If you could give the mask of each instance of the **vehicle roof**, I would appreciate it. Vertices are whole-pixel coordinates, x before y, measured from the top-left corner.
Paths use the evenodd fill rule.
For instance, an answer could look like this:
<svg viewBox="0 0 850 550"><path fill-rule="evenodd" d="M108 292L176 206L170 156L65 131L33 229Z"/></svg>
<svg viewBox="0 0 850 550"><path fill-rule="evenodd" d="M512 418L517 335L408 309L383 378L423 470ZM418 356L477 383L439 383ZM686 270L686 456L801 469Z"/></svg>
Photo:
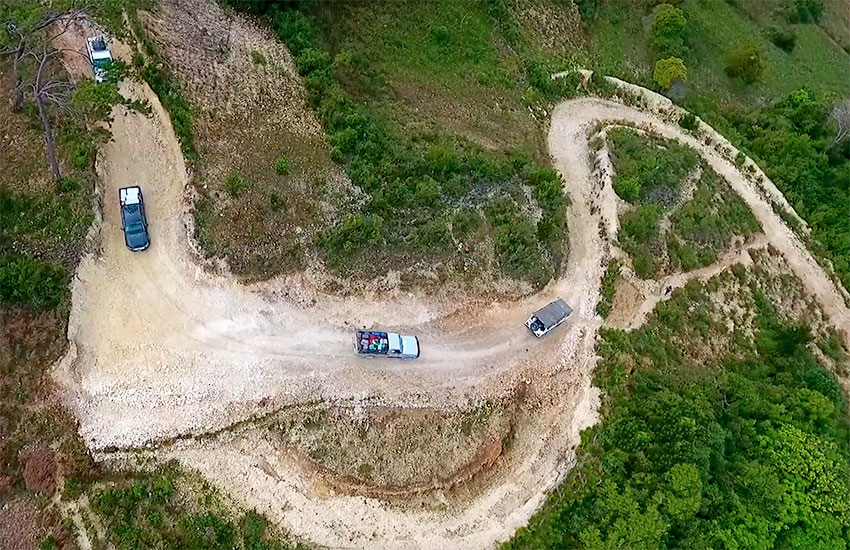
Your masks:
<svg viewBox="0 0 850 550"><path fill-rule="evenodd" d="M570 306L563 300L559 298L532 314L547 327L554 325L571 314L572 310Z"/></svg>
<svg viewBox="0 0 850 550"><path fill-rule="evenodd" d="M401 350L401 342L400 335L396 333L387 333L387 337L389 342L389 346L391 350Z"/></svg>
<svg viewBox="0 0 850 550"><path fill-rule="evenodd" d="M404 353L417 356L419 355L419 349L418 340L413 336L401 336L402 344L402 349Z"/></svg>
<svg viewBox="0 0 850 550"><path fill-rule="evenodd" d="M119 196L121 205L135 204L139 204L141 201L141 191L140 187L136 186L132 186L119 189Z"/></svg>

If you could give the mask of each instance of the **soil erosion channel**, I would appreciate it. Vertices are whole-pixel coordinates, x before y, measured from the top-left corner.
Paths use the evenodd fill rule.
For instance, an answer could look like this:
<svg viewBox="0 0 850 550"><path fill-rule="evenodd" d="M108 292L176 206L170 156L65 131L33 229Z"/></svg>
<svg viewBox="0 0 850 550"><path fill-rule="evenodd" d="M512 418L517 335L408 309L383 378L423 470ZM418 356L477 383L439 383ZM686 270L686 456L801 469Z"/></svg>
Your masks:
<svg viewBox="0 0 850 550"><path fill-rule="evenodd" d="M249 286L204 271L191 251L188 179L179 144L156 96L143 83L122 84L123 95L151 102L151 117L116 107L112 141L101 149L97 163L102 185L103 220L98 226L100 249L83 259L74 282L68 352L53 374L78 419L83 439L95 450L139 447L181 436L207 433L284 405L318 401L402 407L460 408L473 400L500 395L521 380L553 388L562 407L522 451L513 471L454 512L402 511L372 499L317 494L282 463L281 471L292 475L289 482L256 474L260 442L237 449L190 441L161 450L194 467L247 504L261 510L299 536L332 547L420 547L481 548L505 538L526 521L551 486L565 473L565 462L577 440L578 430L595 420L590 376L596 360L593 350L600 319L594 314L610 235L613 189L592 174L587 134L596 122L633 122L694 148L742 197L762 225L767 241L778 249L839 329L850 329L850 315L837 289L798 239L763 198L758 187L716 151L661 116L673 106L655 94L635 87L658 113L651 115L611 101L587 98L562 102L553 113L548 145L556 167L564 177L572 202L569 210L570 260L565 275L535 296L514 302L446 311L446 306L403 293L374 299L319 297L310 306L289 298L275 282ZM352 328L369 324L420 335L422 358L412 362L362 360L352 353ZM135 254L125 250L117 206L118 187L140 184L145 194L153 244L147 252ZM559 295L575 309L568 323L540 342L521 326L528 313Z"/></svg>

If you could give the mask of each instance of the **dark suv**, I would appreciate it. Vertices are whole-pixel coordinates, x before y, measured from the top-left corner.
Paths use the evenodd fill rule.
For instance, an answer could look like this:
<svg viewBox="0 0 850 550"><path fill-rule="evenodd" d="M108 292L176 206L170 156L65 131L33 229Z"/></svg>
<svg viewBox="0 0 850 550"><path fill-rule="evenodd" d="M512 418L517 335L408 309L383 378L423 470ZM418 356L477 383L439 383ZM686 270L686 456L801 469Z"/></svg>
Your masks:
<svg viewBox="0 0 850 550"><path fill-rule="evenodd" d="M121 211L122 228L124 233L125 241L126 246L132 251L142 251L146 249L150 246L150 239L149 237L142 193L140 187L136 186L132 186L119 189L119 199Z"/></svg>

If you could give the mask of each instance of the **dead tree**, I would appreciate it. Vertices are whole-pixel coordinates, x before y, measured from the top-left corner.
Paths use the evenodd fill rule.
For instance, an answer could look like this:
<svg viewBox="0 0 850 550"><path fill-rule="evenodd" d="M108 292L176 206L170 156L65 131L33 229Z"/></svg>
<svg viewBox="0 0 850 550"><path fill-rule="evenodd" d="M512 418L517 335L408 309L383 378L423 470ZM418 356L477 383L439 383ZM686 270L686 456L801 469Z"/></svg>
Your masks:
<svg viewBox="0 0 850 550"><path fill-rule="evenodd" d="M844 100L835 104L830 114L830 116L836 124L837 129L835 137L834 136L833 146L839 145L839 144L850 136L850 100Z"/></svg>
<svg viewBox="0 0 850 550"><path fill-rule="evenodd" d="M73 22L88 18L86 10L75 9L60 13L49 13L32 26L26 28L11 22L5 23L9 35L15 37L10 46L0 52L11 56L15 91L10 107L14 110L22 108L26 93L29 92L38 109L39 117L43 127L46 151L53 177L58 182L61 178L52 123L48 107L51 103L60 109L64 109L74 89L74 85L68 81L57 77L58 71L54 70L53 61L65 51L57 49L53 46L54 40L66 32Z"/></svg>
<svg viewBox="0 0 850 550"><path fill-rule="evenodd" d="M73 22L88 17L85 9L76 9L63 12L49 12L31 26L25 26L13 21L6 21L5 27L8 34L12 39L11 43L4 48L0 50L0 55L6 55L12 59L12 75L14 83L14 94L10 102L10 108L14 111L20 110L23 105L25 84L23 72L24 59L30 50L45 41L49 41L66 31L69 25ZM61 24L62 27L58 34L51 36L46 31L55 24Z"/></svg>
<svg viewBox="0 0 850 550"><path fill-rule="evenodd" d="M46 43L40 53L28 52L35 58L38 67L34 80L31 85L32 97L37 106L44 133L46 150L54 179L58 182L62 178L56 152L55 141L53 133L53 126L49 115L47 106L51 103L61 110L66 106L75 86L70 82L51 78L50 66L51 60L60 54L60 50L50 49Z"/></svg>

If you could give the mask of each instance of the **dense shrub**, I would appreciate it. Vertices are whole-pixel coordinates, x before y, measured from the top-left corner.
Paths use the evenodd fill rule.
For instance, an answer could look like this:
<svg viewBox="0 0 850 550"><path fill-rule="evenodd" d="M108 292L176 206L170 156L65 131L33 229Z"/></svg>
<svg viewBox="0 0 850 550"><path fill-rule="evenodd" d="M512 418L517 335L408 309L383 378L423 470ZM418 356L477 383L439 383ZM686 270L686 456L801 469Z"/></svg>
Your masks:
<svg viewBox="0 0 850 550"><path fill-rule="evenodd" d="M725 316L699 284L692 283L658 306L643 328L633 331L603 330L597 350L600 356L595 382L605 391L604 420L581 435L577 464L561 487L503 549L574 548L591 549L614 548L846 548L850 521L850 456L846 405L836 382L807 347L808 330L779 316L758 290L742 290L757 315L754 338L737 338L725 329ZM710 353L711 344L720 344L723 355Z"/></svg>
<svg viewBox="0 0 850 550"><path fill-rule="evenodd" d="M834 148L830 149L835 130L830 123L827 103L809 90L802 89L794 92L772 105L760 109L731 111L727 114L741 141L741 145L783 192L795 209L812 226L813 252L829 258L846 288L850 288L850 226L847 222L847 213L850 209L850 159L844 154L834 154Z"/></svg>
<svg viewBox="0 0 850 550"><path fill-rule="evenodd" d="M12 256L0 256L0 301L10 304L23 305L35 310L49 309L58 306L65 294L65 290L68 280L67 270L60 264L42 262L28 257Z"/></svg>
<svg viewBox="0 0 850 550"><path fill-rule="evenodd" d="M685 49L685 28L687 22L683 11L669 4L660 4L655 9L655 19L652 25L651 30L653 38L653 44L660 53L668 57L681 57Z"/></svg>
<svg viewBox="0 0 850 550"><path fill-rule="evenodd" d="M135 10L130 10L129 14L132 21L132 26L135 36L143 45L150 62L141 69L139 74L148 84L158 97L163 107L169 114L175 133L180 141L184 158L190 163L197 160L197 152L194 141L193 115L188 102L184 99L176 82L164 63L159 57L156 46L150 38L137 18Z"/></svg>
<svg viewBox="0 0 850 550"><path fill-rule="evenodd" d="M680 182L697 166L699 157L694 151L675 142L641 135L630 129L619 128L607 132L612 148L612 159L616 173L614 188L623 199L632 202L636 200L665 202L667 195L676 195Z"/></svg>
<svg viewBox="0 0 850 550"><path fill-rule="evenodd" d="M616 193L624 200L628 202L635 202L640 197L641 185L639 179L634 176L629 176L625 177L619 177L615 178L613 186Z"/></svg>
<svg viewBox="0 0 850 550"><path fill-rule="evenodd" d="M671 88L675 82L687 80L687 69L682 59L675 57L669 57L671 58L661 59L656 62L653 74L653 79L663 90L667 90Z"/></svg>
<svg viewBox="0 0 850 550"><path fill-rule="evenodd" d="M284 550L295 547L275 539L263 517L252 512L240 516L220 503L210 489L196 490L197 495L187 495L178 491L178 487L187 485L188 481L171 468L165 467L148 474L140 474L130 477L126 483L93 487L88 490L92 509L103 524L104 534L115 547L130 550L156 548L167 550L199 549L218 550Z"/></svg>
<svg viewBox="0 0 850 550"><path fill-rule="evenodd" d="M616 288L616 284L621 274L621 264L618 259L612 258L606 267L601 284L600 298L596 307L596 311L603 319L607 317L611 311Z"/></svg>
<svg viewBox="0 0 850 550"><path fill-rule="evenodd" d="M590 21L596 18L599 8L600 0L574 0L576 6L577 6L580 16L583 21Z"/></svg>
<svg viewBox="0 0 850 550"><path fill-rule="evenodd" d="M487 204L486 211L495 230L494 234L496 254L504 271L510 276L522 279L527 279L539 284L548 280L551 274L541 260L535 225L526 217L522 216L516 202L508 197L500 197Z"/></svg>
<svg viewBox="0 0 850 550"><path fill-rule="evenodd" d="M788 53L792 52L795 46L797 37L795 32L791 27L785 26L773 26L768 28L768 35L773 43L775 45Z"/></svg>
<svg viewBox="0 0 850 550"><path fill-rule="evenodd" d="M368 247L378 245L383 239L382 227L384 221L379 217L360 214L351 214L340 225L323 231L318 235L317 244L328 251L329 259L334 263L363 251Z"/></svg>
<svg viewBox="0 0 850 550"><path fill-rule="evenodd" d="M489 153L464 140L431 136L413 139L392 132L368 107L349 98L337 79L338 64L344 55L333 58L323 49L305 5L298 5L299 10L270 3L262 8L232 0L232 4L267 16L276 32L294 54L296 67L304 79L309 97L330 139L332 160L345 164L352 183L369 195L361 210L319 234L315 242L333 267L380 269L394 255L437 255L451 250L452 232L466 239L468 247L491 237L501 266L507 273L541 283L558 267L566 222L563 184L554 171L541 171L527 158ZM531 207L517 211L507 223L487 225L488 233L480 231L480 218L473 214L493 196L523 185L531 187L532 199L542 211L542 218L536 226L530 216ZM529 81L546 98L558 97L579 85L577 74L553 81L544 63L525 63ZM509 30L515 24L504 0L487 3L488 12ZM430 30L433 41L450 43L453 37L437 27ZM360 71L360 64L345 60L346 71Z"/></svg>
<svg viewBox="0 0 850 550"><path fill-rule="evenodd" d="M766 62L764 55L758 43L753 40L747 40L731 47L727 55L726 71L729 76L741 78L746 83L751 84L759 80L765 68Z"/></svg>
<svg viewBox="0 0 850 550"><path fill-rule="evenodd" d="M696 131L699 127L699 122L696 116L692 113L688 112L681 116L678 122L680 126L685 129L691 131Z"/></svg>
<svg viewBox="0 0 850 550"><path fill-rule="evenodd" d="M786 19L789 23L803 23L818 22L823 13L824 9L823 0L784 0L779 9L784 15Z"/></svg>

